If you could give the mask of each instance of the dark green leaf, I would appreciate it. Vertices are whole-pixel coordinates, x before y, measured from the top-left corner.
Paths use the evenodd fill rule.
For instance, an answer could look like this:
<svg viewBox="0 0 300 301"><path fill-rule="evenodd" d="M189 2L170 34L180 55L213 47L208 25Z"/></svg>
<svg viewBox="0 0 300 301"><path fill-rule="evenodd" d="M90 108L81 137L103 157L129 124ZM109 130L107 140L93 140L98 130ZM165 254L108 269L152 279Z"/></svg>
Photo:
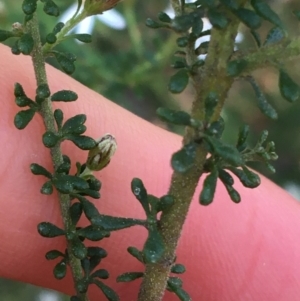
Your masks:
<svg viewBox="0 0 300 301"><path fill-rule="evenodd" d="M51 16L55 16L55 17L59 16L60 12L58 6L51 0L46 0L45 4L44 5L43 9L45 13Z"/></svg>
<svg viewBox="0 0 300 301"><path fill-rule="evenodd" d="M70 215L72 222L73 225L76 225L78 222L81 216L83 211L82 204L78 202L74 203L73 203L70 208Z"/></svg>
<svg viewBox="0 0 300 301"><path fill-rule="evenodd" d="M139 261L142 263L144 263L143 257L143 253L136 248L134 247L128 247L127 249L128 253L134 257Z"/></svg>
<svg viewBox="0 0 300 301"><path fill-rule="evenodd" d="M240 152L244 150L247 146L246 141L248 137L250 128L249 129L249 125L245 125L241 127L239 131L237 144L236 147Z"/></svg>
<svg viewBox="0 0 300 301"><path fill-rule="evenodd" d="M44 133L42 139L43 143L47 148L51 148L55 146L60 140L60 138L57 134L53 132L48 131Z"/></svg>
<svg viewBox="0 0 300 301"><path fill-rule="evenodd" d="M143 256L146 264L147 263L157 263L161 258L164 252L165 248L162 236L156 227L153 227L148 229L148 237L144 246L143 251Z"/></svg>
<svg viewBox="0 0 300 301"><path fill-rule="evenodd" d="M65 231L61 229L53 224L49 222L41 222L43 223L39 223L37 227L38 227L38 231L41 236L50 238L60 236L65 234Z"/></svg>
<svg viewBox="0 0 300 301"><path fill-rule="evenodd" d="M90 189L86 189L81 191L81 195L85 196L89 196L95 199L99 199L100 197L100 193L97 191Z"/></svg>
<svg viewBox="0 0 300 301"><path fill-rule="evenodd" d="M110 301L118 301L120 300L118 295L109 287L107 286L102 282L97 280L98 279L93 279L93 283L97 285L102 291L106 298Z"/></svg>
<svg viewBox="0 0 300 301"><path fill-rule="evenodd" d="M30 109L26 110L19 111L16 115L14 119L14 125L15 125L17 129L24 129L29 123L32 119L35 113L35 109L34 111L31 107Z"/></svg>
<svg viewBox="0 0 300 301"><path fill-rule="evenodd" d="M52 44L56 43L57 39L56 35L54 33L50 33L46 35L46 42L50 44Z"/></svg>
<svg viewBox="0 0 300 301"><path fill-rule="evenodd" d="M58 109L57 108L54 112L54 116L57 126L58 129L60 130L62 126L63 120L64 115L63 114L62 110Z"/></svg>
<svg viewBox="0 0 300 301"><path fill-rule="evenodd" d="M213 136L217 138L221 138L223 132L225 128L225 123L223 118L221 116L220 119L217 121L212 122L206 130L205 133L211 136Z"/></svg>
<svg viewBox="0 0 300 301"><path fill-rule="evenodd" d="M107 279L109 278L109 274L107 270L103 269L100 269L98 270L93 273L92 273L90 277L94 278L96 277L102 279Z"/></svg>
<svg viewBox="0 0 300 301"><path fill-rule="evenodd" d="M236 203L239 203L241 200L240 194L230 185L227 185L223 182L226 189L232 201Z"/></svg>
<svg viewBox="0 0 300 301"><path fill-rule="evenodd" d="M51 182L52 181L48 181L46 182L42 185L42 186L40 190L41 193L47 195L51 195L53 192L53 186Z"/></svg>
<svg viewBox="0 0 300 301"><path fill-rule="evenodd" d="M135 196L136 198L141 204L147 216L149 214L150 210L148 200L147 192L141 180L137 178L134 178L131 183L131 190Z"/></svg>
<svg viewBox="0 0 300 301"><path fill-rule="evenodd" d="M87 181L77 176L60 174L57 174L52 180L53 185L61 192L64 193L69 193L74 191L72 190L76 190L80 191L86 189L88 189L89 185L88 185Z"/></svg>
<svg viewBox="0 0 300 301"><path fill-rule="evenodd" d="M67 266L65 260L62 260L62 261L55 265L53 272L55 278L61 280L59 279L63 279L66 275L67 270Z"/></svg>
<svg viewBox="0 0 300 301"><path fill-rule="evenodd" d="M170 92L177 94L177 93L181 93L187 86L189 81L189 77L188 72L186 69L182 69L178 71L178 72L171 76L168 87Z"/></svg>
<svg viewBox="0 0 300 301"><path fill-rule="evenodd" d="M75 66L73 62L77 59L75 59L64 53L54 52L53 52L59 64L63 71L67 73L68 74L72 74L75 70Z"/></svg>
<svg viewBox="0 0 300 301"><path fill-rule="evenodd" d="M217 28L218 29L224 29L228 24L228 20L223 13L222 13L214 8L210 8L208 12L208 16L209 20L213 27Z"/></svg>
<svg viewBox="0 0 300 301"><path fill-rule="evenodd" d="M22 37L18 40L18 47L21 53L25 55L29 55L33 49L34 45L34 41L31 35L27 33L23 34L25 35L20 36Z"/></svg>
<svg viewBox="0 0 300 301"><path fill-rule="evenodd" d="M142 277L143 277L144 273L142 272L128 272L123 274L122 274L119 276L118 276L116 281L119 282L130 282Z"/></svg>
<svg viewBox="0 0 300 301"><path fill-rule="evenodd" d="M92 225L90 225L77 231L78 235L92 241L97 241L101 240L106 237L109 237L110 233L107 231L105 231L99 227Z"/></svg>
<svg viewBox="0 0 300 301"><path fill-rule="evenodd" d="M187 126L191 124L191 115L183 111L178 111L165 108L158 108L156 112L160 119L166 122L167 122L179 125L183 125Z"/></svg>
<svg viewBox="0 0 300 301"><path fill-rule="evenodd" d="M38 164L34 163L33 162L30 166L31 172L35 175L43 175L50 179L52 178L52 174L48 171L42 166Z"/></svg>
<svg viewBox="0 0 300 301"><path fill-rule="evenodd" d="M258 175L254 173L249 170L244 166L243 165L242 169L243 170L231 167L230 168L230 169L239 179L243 185L244 186L248 188L255 188L259 186L260 184L260 179Z"/></svg>
<svg viewBox="0 0 300 301"><path fill-rule="evenodd" d="M98 215L97 217L93 218L93 225L101 227L103 230L110 231L114 231L118 230L123 229L137 225L141 225L142 221L140 220L129 218L116 217L105 215Z"/></svg>
<svg viewBox="0 0 300 301"><path fill-rule="evenodd" d="M235 60L228 62L227 67L227 74L232 77L235 77L239 75L244 71L248 64L246 60L242 59L237 59L239 60Z"/></svg>
<svg viewBox="0 0 300 301"><path fill-rule="evenodd" d="M172 266L171 271L172 273L181 274L185 272L186 270L184 265L180 264L176 264Z"/></svg>
<svg viewBox="0 0 300 301"><path fill-rule="evenodd" d="M145 23L147 27L149 27L155 29L162 27L163 26L159 23L150 18L147 18Z"/></svg>
<svg viewBox="0 0 300 301"><path fill-rule="evenodd" d="M81 299L79 297L75 296L71 296L70 301L81 301Z"/></svg>
<svg viewBox="0 0 300 301"><path fill-rule="evenodd" d="M167 289L168 290L176 294L179 299L179 300L184 301L189 301L193 300L191 298L186 291L185 291L180 287L176 286L171 283L168 282Z"/></svg>
<svg viewBox="0 0 300 301"><path fill-rule="evenodd" d="M284 70L280 70L279 75L279 84L280 92L283 98L284 98L290 102L294 102L298 100L300 96L300 90L298 85Z"/></svg>
<svg viewBox="0 0 300 301"><path fill-rule="evenodd" d="M223 169L219 169L219 177L223 183L227 185L231 185L231 187L234 183L234 180L230 174L226 171Z"/></svg>
<svg viewBox="0 0 300 301"><path fill-rule="evenodd" d="M90 177L87 181L89 185L89 188L93 190L98 191L101 189L101 183L96 177L92 176L93 177Z"/></svg>
<svg viewBox="0 0 300 301"><path fill-rule="evenodd" d="M15 98L15 103L20 107L25 107L30 105L33 104L33 101L29 98L26 96L19 96Z"/></svg>
<svg viewBox="0 0 300 301"><path fill-rule="evenodd" d="M220 0L220 2L230 9L233 10L234 10L238 9L239 5L237 4L236 0Z"/></svg>
<svg viewBox="0 0 300 301"><path fill-rule="evenodd" d="M71 141L78 147L83 150L89 150L95 147L96 147L97 144L95 140L87 136L81 135L80 136L76 135L75 135L70 134L66 136L67 139Z"/></svg>
<svg viewBox="0 0 300 301"><path fill-rule="evenodd" d="M219 170L215 169L205 178L203 185L203 186L199 199L201 205L208 205L212 203L214 196L215 193L218 176L218 171Z"/></svg>
<svg viewBox="0 0 300 301"><path fill-rule="evenodd" d="M175 31L180 32L185 32L189 30L193 25L196 18L195 17L193 13L189 14L186 14L178 16L177 16L173 19L172 26Z"/></svg>
<svg viewBox="0 0 300 301"><path fill-rule="evenodd" d="M15 36L13 32L4 30L0 30L0 42L2 42L9 38L13 37Z"/></svg>
<svg viewBox="0 0 300 301"><path fill-rule="evenodd" d="M53 29L54 30L52 31L54 35L55 33L55 35L60 32L65 25L63 22L58 22Z"/></svg>
<svg viewBox="0 0 300 301"><path fill-rule="evenodd" d="M157 204L157 209L156 207L157 212L164 211L170 209L170 208L174 203L174 198L170 195L166 195L162 197L161 197L159 202Z"/></svg>
<svg viewBox="0 0 300 301"><path fill-rule="evenodd" d="M78 95L74 92L70 90L62 90L57 92L51 95L51 101L61 101L65 102L76 101L78 97Z"/></svg>
<svg viewBox="0 0 300 301"><path fill-rule="evenodd" d="M99 218L97 217L101 215L100 214L98 210L95 205L83 197L79 197L79 200L82 205L83 210L85 214L89 221L90 220L92 224L96 218Z"/></svg>
<svg viewBox="0 0 300 301"><path fill-rule="evenodd" d="M73 133L77 134L81 134L83 124L85 123L86 119L86 115L84 114L80 114L73 117L72 117L65 122L61 130L63 133L64 134Z"/></svg>
<svg viewBox="0 0 300 301"><path fill-rule="evenodd" d="M277 26L282 28L283 26L283 25L279 17L270 7L266 2L265 0L251 0L251 4L254 9L258 15L259 15L266 20L267 20Z"/></svg>
<svg viewBox="0 0 300 301"><path fill-rule="evenodd" d="M37 5L37 0L24 0L22 4L22 8L23 12L27 15L31 15L32 14L36 11Z"/></svg>
<svg viewBox="0 0 300 301"><path fill-rule="evenodd" d="M264 43L264 46L266 46L274 44L279 42L285 38L285 34L283 30L279 27L273 27L268 33L266 39Z"/></svg>
<svg viewBox="0 0 300 301"><path fill-rule="evenodd" d="M168 285L170 285L177 288L182 287L183 283L181 279L177 277L169 277L168 282L167 281Z"/></svg>
<svg viewBox="0 0 300 301"><path fill-rule="evenodd" d="M278 115L276 111L268 102L260 88L256 82L252 77L249 81L253 88L257 99L258 101L258 106L262 113L268 117L274 120L278 118Z"/></svg>
<svg viewBox="0 0 300 301"><path fill-rule="evenodd" d="M26 95L23 88L21 84L17 83L15 83L14 90L14 96L17 97L21 97L26 96Z"/></svg>
<svg viewBox="0 0 300 301"><path fill-rule="evenodd" d="M196 144L192 142L186 145L184 145L182 149L172 155L171 162L172 168L176 171L180 173L184 173L188 171L189 169L193 167L194 162L196 155L196 148L197 148Z"/></svg>
<svg viewBox="0 0 300 301"><path fill-rule="evenodd" d="M91 43L92 41L92 36L89 34L73 34L67 37L69 37L75 38L76 39L83 43Z"/></svg>
<svg viewBox="0 0 300 301"><path fill-rule="evenodd" d="M160 12L158 15L158 19L162 22L171 23L172 20L169 16L169 15L164 12Z"/></svg>
<svg viewBox="0 0 300 301"><path fill-rule="evenodd" d="M88 247L87 250L87 256L92 257L98 257L103 258L107 257L107 253L103 248L97 247Z"/></svg>
<svg viewBox="0 0 300 301"><path fill-rule="evenodd" d="M72 251L75 257L81 260L85 258L87 255L87 250L83 242L77 237L75 237L72 241Z"/></svg>
<svg viewBox="0 0 300 301"><path fill-rule="evenodd" d="M50 90L48 84L41 84L37 87L36 92L37 97L45 99L46 98L50 96Z"/></svg>
<svg viewBox="0 0 300 301"><path fill-rule="evenodd" d="M187 46L189 41L188 37L179 37L178 39L177 37L176 43L178 47L185 47Z"/></svg>
<svg viewBox="0 0 300 301"><path fill-rule="evenodd" d="M201 18L198 18L194 20L194 24L193 24L191 33L190 34L190 39L191 37L194 41L195 40L200 37L203 29L203 22Z"/></svg>
<svg viewBox="0 0 300 301"><path fill-rule="evenodd" d="M234 13L245 25L251 29L258 29L261 25L261 19L254 11L244 8L240 8L236 10L235 9Z"/></svg>
<svg viewBox="0 0 300 301"><path fill-rule="evenodd" d="M83 277L85 278L81 278L76 284L76 288L80 293L85 294L87 292L89 284L90 284L87 278Z"/></svg>
<svg viewBox="0 0 300 301"><path fill-rule="evenodd" d="M45 255L46 259L49 260L53 260L59 257L64 257L65 255L61 252L57 250L50 250L52 251L48 251Z"/></svg>

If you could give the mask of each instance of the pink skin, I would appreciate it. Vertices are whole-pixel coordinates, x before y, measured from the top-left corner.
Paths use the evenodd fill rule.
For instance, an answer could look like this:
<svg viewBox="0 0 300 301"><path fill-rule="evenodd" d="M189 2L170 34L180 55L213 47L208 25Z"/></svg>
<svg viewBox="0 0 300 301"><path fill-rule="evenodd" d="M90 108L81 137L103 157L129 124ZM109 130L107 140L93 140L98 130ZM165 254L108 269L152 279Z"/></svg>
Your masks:
<svg viewBox="0 0 300 301"><path fill-rule="evenodd" d="M198 189L191 207L178 248L178 262L185 264L187 272L183 275L184 287L195 301L267 300L286 301L299 300L300 290L300 208L298 203L284 191L262 176L262 185L255 190L245 189L237 180L235 187L241 192L242 202L238 205L231 202L223 187L219 182L215 201L211 206L203 207L198 204L197 197L200 193ZM21 132L13 126L14 115L19 109L14 103L13 88L14 82L20 82L28 95L33 97L36 88L31 62L28 57L11 55L9 49L0 45L1 58L0 67L1 97L1 114L0 123L2 151L0 187L1 194L0 225L0 276L31 283L70 294L74 292L69 272L66 279L59 281L52 276L52 270L56 261L50 262L45 260L44 254L51 249L65 250L64 238L47 239L39 236L35 226L42 221L50 221L61 226L61 221L56 194L48 197L40 194L39 189L46 179L31 175L29 168L30 163L35 162L52 169L48 150L40 143L44 129L41 118L37 115L27 128ZM54 104L64 110L65 119L79 113L85 113L87 118L88 135L96 138L108 132L117 137L118 149L108 168L96 174L103 183L102 196L96 203L101 212L118 216L144 217L140 204L135 199L130 190L130 182L134 176L142 179L149 193L160 196L167 193L172 171L169 164L170 155L180 147L181 138L155 126L126 111L57 70L47 67L51 91L55 92L61 89L71 89L78 93L79 101L68 104ZM138 281L128 284L116 284L114 279L119 274L129 271L140 271L143 267L125 251L128 246L142 247L146 231L137 227L112 234L110 239L96 243L108 250L109 255L100 266L109 270L111 277L107 283L117 290L122 300L128 301L136 300ZM83 162L86 158L86 153L76 148L70 143L64 143L63 150L75 161ZM93 288L90 295L92 300L99 300L99 292ZM177 299L167 292L164 300L172 301ZM86 224L84 218L81 223Z"/></svg>

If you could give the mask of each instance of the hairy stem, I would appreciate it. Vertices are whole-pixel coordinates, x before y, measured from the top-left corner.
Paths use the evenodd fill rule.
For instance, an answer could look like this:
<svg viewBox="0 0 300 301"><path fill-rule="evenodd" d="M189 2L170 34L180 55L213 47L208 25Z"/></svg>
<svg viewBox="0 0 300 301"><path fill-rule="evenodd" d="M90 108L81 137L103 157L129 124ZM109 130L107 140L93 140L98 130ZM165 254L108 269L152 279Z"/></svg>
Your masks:
<svg viewBox="0 0 300 301"><path fill-rule="evenodd" d="M163 257L159 263L146 265L146 269L139 295L138 301L158 301L162 300L169 276L171 268L173 264L178 241L196 188L203 171L203 166L205 162L207 153L203 146L197 150L196 160L194 165L190 170L183 174L177 172L173 172L169 194L175 198L175 204L167 211L163 212L160 222L162 235L164 239L166 249ZM192 75L192 81L195 88L195 97L192 108L191 114L193 118L203 120L204 114L204 101L207 95L212 91L217 93L219 102L211 121L218 120L228 92L234 80L227 75L226 66L234 50L234 42L237 34L239 21L231 16L231 23L224 29L212 29L208 53L206 59L204 69L196 75ZM187 46L186 52L188 65L194 63L197 59L194 50L195 45L192 43ZM183 140L183 145L193 140L195 133L193 129L187 127ZM172 0L176 13L180 12L180 2L177 0ZM241 0L242 5L245 1Z"/></svg>
<svg viewBox="0 0 300 301"><path fill-rule="evenodd" d="M47 84L47 76L45 68L45 61L42 49L40 38L37 15L35 13L31 21L29 21L27 27L34 40L34 47L31 54L34 68L37 85L38 86L42 84ZM88 301L86 294L82 294L77 291L76 284L82 277L81 261L73 255L72 248L72 241L67 240L67 246L69 258L69 264L71 268L75 289L79 298L84 301ZM75 231L69 212L70 204L70 195L58 193L62 217L65 231L68 233ZM40 113L42 116L46 130L49 131L56 132L55 123L51 102L49 98L42 102ZM57 145L51 149L51 156L54 168L55 170L63 161L62 153L60 149L60 145Z"/></svg>

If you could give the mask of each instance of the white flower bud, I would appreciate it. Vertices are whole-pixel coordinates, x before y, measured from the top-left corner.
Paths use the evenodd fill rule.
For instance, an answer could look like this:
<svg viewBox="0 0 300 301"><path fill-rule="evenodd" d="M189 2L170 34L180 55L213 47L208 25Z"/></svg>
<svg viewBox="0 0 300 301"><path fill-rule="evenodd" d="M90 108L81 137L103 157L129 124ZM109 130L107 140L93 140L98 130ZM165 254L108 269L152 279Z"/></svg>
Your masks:
<svg viewBox="0 0 300 301"><path fill-rule="evenodd" d="M108 165L112 156L113 156L117 148L117 144L115 138L110 134L105 134L104 136L96 140L97 144L97 146L89 151L89 152L86 164L87 168L92 171L98 171L102 169Z"/></svg>

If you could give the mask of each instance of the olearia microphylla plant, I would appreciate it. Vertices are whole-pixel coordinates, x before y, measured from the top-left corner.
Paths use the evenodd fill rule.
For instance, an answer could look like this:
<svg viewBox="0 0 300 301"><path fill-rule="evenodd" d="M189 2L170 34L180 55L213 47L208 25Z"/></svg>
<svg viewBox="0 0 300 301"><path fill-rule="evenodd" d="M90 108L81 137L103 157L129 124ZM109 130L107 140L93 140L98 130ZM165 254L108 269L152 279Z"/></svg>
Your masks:
<svg viewBox="0 0 300 301"><path fill-rule="evenodd" d="M57 260L53 272L56 279L64 279L69 265L74 283L74 293L70 301L88 301L88 289L91 284L97 285L108 301L119 300L118 294L105 284L105 279L109 277L109 272L97 267L108 254L99 246L85 246L85 240L99 241L110 236L111 232L137 225L145 227L149 234L141 251L130 245L127 252L146 266L144 272L130 271L118 276L117 282L127 282L142 278L138 301L161 301L167 289L183 301L191 300L190 296L182 287L182 280L173 274L185 273L185 266L176 263L176 249L182 228L193 196L200 177L205 176L199 199L200 204L207 206L213 202L218 179L224 185L232 201L238 204L241 200L240 194L234 187L234 175L246 188L256 188L260 183L260 177L247 167L249 161L262 161L271 172L275 171L270 162L277 159L274 143L267 141L268 131L263 131L255 146L250 148L246 141L250 130L248 125L242 125L235 146L222 142L222 135L225 125L221 115L228 93L235 80L247 80L253 88L257 99L257 106L268 118L277 119L277 113L266 98L251 73L255 69L274 65L279 71L279 87L282 97L291 102L297 101L300 96L299 87L286 71L283 64L286 59L300 54L300 38L290 39L280 18L264 0L198 0L187 3L183 0L170 0L176 15L172 18L164 12L158 13L158 20L147 19L147 27L168 29L178 33L176 59L173 66L176 71L171 77L168 88L173 93L181 93L190 82L194 88L194 100L190 113L163 108L157 109L157 114L163 121L185 127L182 148L172 155L171 164L174 171L168 193L160 198L148 194L141 180L137 178L132 180L131 187L134 196L140 203L146 214L146 220L108 216L101 214L95 206L96 199L100 198L101 183L92 173L107 167L117 147L114 137L109 133L97 140L84 135L86 116L81 113L66 120L61 109L52 110L52 102L59 101L69 102L77 100L77 93L68 90L50 91L45 70L45 58L54 57L63 71L68 74L74 73L76 57L72 54L56 50L56 46L67 38L75 38L83 42L91 42L91 36L87 34L67 35L77 24L88 16L104 13L116 5L120 0L94 0L78 1L78 10L66 24L59 22L45 38L45 44L41 43L36 5L43 5L43 12L54 17L59 16L59 9L53 0L23 0L24 22L14 24L11 31L0 30L0 41L15 37L15 42L11 49L13 54L31 55L36 78L36 95L34 100L28 97L21 83L16 83L14 91L16 105L22 109L16 114L14 122L17 129L24 129L37 113L43 117L45 129L42 139L44 146L49 148L54 168L52 173L36 163L31 164L31 173L47 177L40 193L48 195L57 189L63 223L63 229L49 222L41 222L38 226L38 232L44 237L64 236L66 240L66 250L48 250L46 260ZM76 163L77 170L74 175L70 174L71 162L69 157L60 150L64 140L70 140L80 149L88 151L86 163ZM242 53L235 49L234 39L242 22L248 28L256 45L256 49ZM273 25L265 40L261 41L259 31L263 21ZM83 214L91 223L85 227L79 227L78 222ZM203 18L208 18L213 29L203 31ZM210 40L196 47L197 39L210 35ZM206 54L204 59L197 58L201 54ZM300 12L295 12L295 17L300 18Z"/></svg>

